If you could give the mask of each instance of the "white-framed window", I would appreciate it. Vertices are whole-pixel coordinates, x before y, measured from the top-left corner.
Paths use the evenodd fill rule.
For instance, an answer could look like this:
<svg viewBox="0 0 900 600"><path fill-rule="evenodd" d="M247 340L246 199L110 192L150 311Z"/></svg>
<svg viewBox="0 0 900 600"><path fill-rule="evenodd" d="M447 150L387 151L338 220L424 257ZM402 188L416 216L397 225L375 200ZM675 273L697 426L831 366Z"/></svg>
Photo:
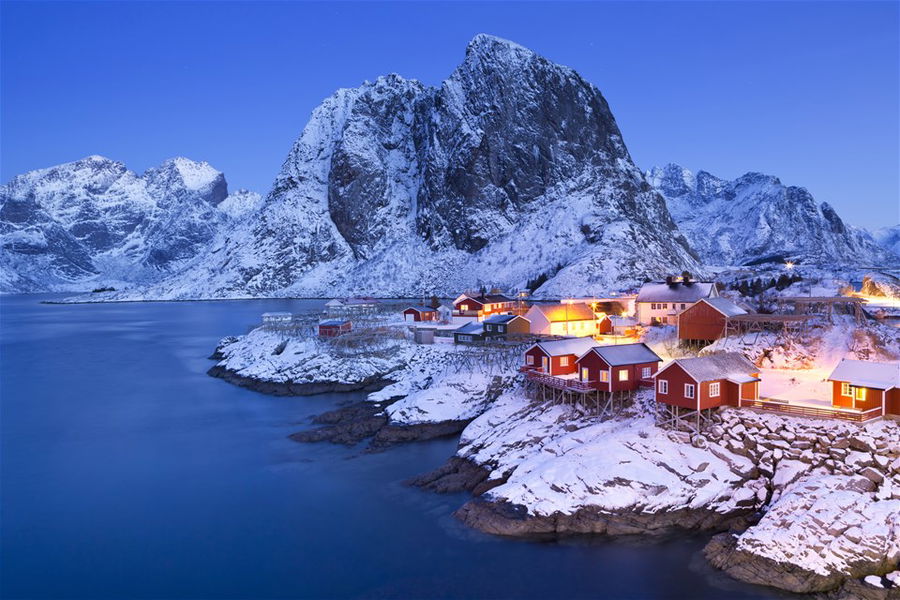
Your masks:
<svg viewBox="0 0 900 600"><path fill-rule="evenodd" d="M563 367L567 367L569 364L569 357L567 356L564 356L560 357L560 366Z"/></svg>
<svg viewBox="0 0 900 600"><path fill-rule="evenodd" d="M653 310L656 310L656 303L651 303L650 307L652 311Z"/></svg>
<svg viewBox="0 0 900 600"><path fill-rule="evenodd" d="M666 380L659 380L658 383L658 392L662 394L668 394L668 381Z"/></svg>
<svg viewBox="0 0 900 600"><path fill-rule="evenodd" d="M845 397L851 397L852 395L851 387L849 383L850 382L842 382L841 385L841 395Z"/></svg>
<svg viewBox="0 0 900 600"><path fill-rule="evenodd" d="M601 370L600 373L600 381L603 382L608 382L609 380L609 372L606 370Z"/></svg>
<svg viewBox="0 0 900 600"><path fill-rule="evenodd" d="M855 387L854 390L854 396L855 400L860 401L864 401L866 397L866 388L862 387Z"/></svg>
<svg viewBox="0 0 900 600"><path fill-rule="evenodd" d="M581 380L584 381L589 381L589 369L585 367L584 366L581 370Z"/></svg>
<svg viewBox="0 0 900 600"><path fill-rule="evenodd" d="M651 377L651 368L649 367L643 367L642 369L642 373L641 375L643 379L647 379Z"/></svg>
<svg viewBox="0 0 900 600"><path fill-rule="evenodd" d="M472 337L468 335L460 335L459 338L460 341L465 341L467 342L472 340Z"/></svg>
<svg viewBox="0 0 900 600"><path fill-rule="evenodd" d="M687 398L695 398L695 384L684 384L684 396Z"/></svg>
<svg viewBox="0 0 900 600"><path fill-rule="evenodd" d="M709 388L709 393L710 397L716 397L720 396L720 382L711 382Z"/></svg>
<svg viewBox="0 0 900 600"><path fill-rule="evenodd" d="M663 303L661 306L661 308L665 310L668 309L668 303Z"/></svg>
<svg viewBox="0 0 900 600"><path fill-rule="evenodd" d="M668 324L668 318L667 316L663 316L662 319L662 323L664 324Z"/></svg>
<svg viewBox="0 0 900 600"><path fill-rule="evenodd" d="M618 380L621 381L628 381L629 375L629 373L627 369L623 369L618 371Z"/></svg>
<svg viewBox="0 0 900 600"><path fill-rule="evenodd" d="M529 365L533 365L534 363L534 356L532 355L526 355L526 364Z"/></svg>

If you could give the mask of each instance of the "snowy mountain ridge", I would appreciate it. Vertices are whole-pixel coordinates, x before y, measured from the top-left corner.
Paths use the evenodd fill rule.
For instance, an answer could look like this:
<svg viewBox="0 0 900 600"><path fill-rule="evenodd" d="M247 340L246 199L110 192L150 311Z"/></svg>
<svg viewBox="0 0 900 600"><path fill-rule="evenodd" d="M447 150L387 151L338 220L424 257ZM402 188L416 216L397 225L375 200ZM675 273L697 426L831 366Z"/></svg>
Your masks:
<svg viewBox="0 0 900 600"><path fill-rule="evenodd" d="M679 165L670 164L647 171L646 176L651 185L665 197L670 213L705 265L748 265L791 260L820 265L849 265L863 267L886 267L900 263L900 257L878 244L868 232L846 224L829 204L816 202L805 188L786 186L776 177L752 171L730 181L719 178L705 171L699 171L695 174Z"/></svg>
<svg viewBox="0 0 900 600"><path fill-rule="evenodd" d="M223 174L204 162L197 162L181 157L170 159L140 175L128 170L123 163L99 156L90 156L80 160L19 175L0 188L0 290L17 292L82 290L93 285L151 282L177 271L184 262L207 248L209 242L231 218L217 207L228 200L227 185Z"/></svg>
<svg viewBox="0 0 900 600"><path fill-rule="evenodd" d="M482 34L469 43L463 62L438 89L390 74L353 89L340 89L318 106L288 155L260 212L221 240L221 244L193 263L191 273L164 281L149 292L155 297L367 294L397 296L419 295L424 291L446 294L482 283L523 288L528 281L546 275L542 294L601 293L684 269L702 270L669 215L662 197L649 187L628 153L609 107L599 91L569 68L558 66L517 44Z"/></svg>

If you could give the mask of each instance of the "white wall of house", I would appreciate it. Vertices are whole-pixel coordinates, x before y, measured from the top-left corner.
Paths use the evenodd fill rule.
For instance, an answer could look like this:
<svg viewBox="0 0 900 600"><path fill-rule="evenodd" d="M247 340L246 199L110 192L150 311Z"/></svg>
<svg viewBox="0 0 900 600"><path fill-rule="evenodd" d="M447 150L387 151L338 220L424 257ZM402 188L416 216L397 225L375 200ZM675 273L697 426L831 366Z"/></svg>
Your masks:
<svg viewBox="0 0 900 600"><path fill-rule="evenodd" d="M640 302L636 304L636 315L640 324L645 325L651 324L655 318L658 322L671 325L677 325L677 314L693 303L670 303L672 302L660 303Z"/></svg>

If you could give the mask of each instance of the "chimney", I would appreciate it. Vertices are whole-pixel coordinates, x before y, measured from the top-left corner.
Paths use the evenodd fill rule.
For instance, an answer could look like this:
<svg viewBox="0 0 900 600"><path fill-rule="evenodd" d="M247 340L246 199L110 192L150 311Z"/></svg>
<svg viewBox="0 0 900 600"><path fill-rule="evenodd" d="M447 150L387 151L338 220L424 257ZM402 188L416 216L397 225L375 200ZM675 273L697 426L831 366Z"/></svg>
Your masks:
<svg viewBox="0 0 900 600"><path fill-rule="evenodd" d="M677 284L677 280L675 276L670 275L666 277L666 284L670 286L673 286Z"/></svg>

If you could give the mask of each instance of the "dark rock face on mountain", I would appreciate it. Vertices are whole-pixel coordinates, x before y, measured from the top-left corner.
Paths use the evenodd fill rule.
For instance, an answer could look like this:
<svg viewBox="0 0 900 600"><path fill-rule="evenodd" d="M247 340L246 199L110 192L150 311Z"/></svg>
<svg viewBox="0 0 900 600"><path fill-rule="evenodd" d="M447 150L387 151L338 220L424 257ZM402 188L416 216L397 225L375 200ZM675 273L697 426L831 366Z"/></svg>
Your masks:
<svg viewBox="0 0 900 600"><path fill-rule="evenodd" d="M885 267L899 263L898 257L877 244L870 234L845 224L830 205L816 202L806 189L782 184L777 177L750 172L732 181L720 179L704 171L694 174L674 163L665 167L653 169L647 173L648 180L666 198L669 211L705 264L718 265L744 265L790 258L813 264L870 267Z"/></svg>
<svg viewBox="0 0 900 600"><path fill-rule="evenodd" d="M85 159L20 175L0 188L0 245L4 249L0 262L0 289L7 291L44 291L60 289L84 289L94 282L116 281L147 282L176 271L184 261L205 250L227 218L216 206L228 196L225 177L207 164L180 158L172 159L138 177L121 163L93 155Z"/></svg>
<svg viewBox="0 0 900 600"><path fill-rule="evenodd" d="M543 274L550 278L541 290L545 294L600 292L633 284L677 270L700 270L659 194L650 187L632 161L602 93L569 68L559 66L514 43L481 34L469 43L464 61L438 89L391 74L353 89L341 89L319 106L291 150L257 218L235 232L199 265L207 275L193 279L209 282L201 295L260 294L329 295L347 293L418 296L423 291L447 293L482 283L517 287ZM155 292L165 297L192 294L187 278L166 283Z"/></svg>

